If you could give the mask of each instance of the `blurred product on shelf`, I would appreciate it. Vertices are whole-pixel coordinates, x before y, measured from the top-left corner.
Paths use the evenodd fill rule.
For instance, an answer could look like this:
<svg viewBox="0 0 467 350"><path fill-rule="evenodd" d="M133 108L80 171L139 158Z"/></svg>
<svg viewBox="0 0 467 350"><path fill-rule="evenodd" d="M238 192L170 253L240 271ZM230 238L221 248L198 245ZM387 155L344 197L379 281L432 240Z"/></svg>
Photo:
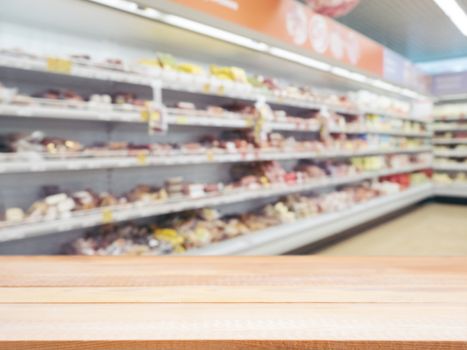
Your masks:
<svg viewBox="0 0 467 350"><path fill-rule="evenodd" d="M163 186L138 185L128 192L119 196L105 192L97 193L91 190L85 190L74 192L65 192L54 186L44 188L44 197L34 203L25 211L19 208L8 208L4 215L4 222L0 221L0 227L14 223L55 220L71 217L73 212L81 212L103 207L118 207L123 208L130 203L138 203L139 205L160 203L169 200L179 200L225 194L262 188L267 189L273 186L294 185L312 184L319 180L344 179L356 175L378 170L397 169L402 166L415 165L428 166L429 155L420 154L421 155L395 157L391 156L383 156L351 159L347 161L324 161L320 162L306 161L299 162L294 171L286 171L277 161L271 161L234 164L231 168L231 176L234 181L228 184L216 183L203 184L186 182L180 176L167 179ZM396 159L400 160L401 164L397 163Z"/></svg>
<svg viewBox="0 0 467 350"><path fill-rule="evenodd" d="M454 130L450 132L436 132L434 136L434 140L432 140L436 143L438 141L456 141L463 142L467 141L467 131L456 131Z"/></svg>
<svg viewBox="0 0 467 350"><path fill-rule="evenodd" d="M428 181L428 175L422 172L411 175L405 174L383 178L378 182L346 187L341 190L319 195L306 196L297 194L289 195L254 212L237 215L222 216L218 210L207 208L192 212L187 212L182 215L168 216L159 220L152 224L139 225L131 223L120 225L108 225L90 232L66 246L65 251L69 254L92 255L157 255L177 253L183 253L190 249L202 247L213 243L262 230L272 227L293 222L313 216L345 210L353 205L366 202L378 197L398 192L411 186Z"/></svg>
<svg viewBox="0 0 467 350"><path fill-rule="evenodd" d="M433 113L434 117L439 120L446 120L451 119L456 120L467 119L467 103L442 103L444 104L439 104L434 107Z"/></svg>
<svg viewBox="0 0 467 350"><path fill-rule="evenodd" d="M44 186L39 197L31 195L17 205L4 205L0 217L1 240L5 241L96 227L67 247L68 252L87 255L158 254L180 253L224 240L322 214L342 211L375 198L393 194L429 180L432 161L429 120L411 115L411 102L364 91L346 92L320 89L289 82L275 77L252 74L240 67L184 62L166 54L131 61L115 58L94 60L88 53L57 57L38 55L19 50L0 49L0 67L35 74L51 74L59 79L46 80L50 86L29 84L6 77L7 84L0 86L0 115L10 118L32 118L35 129L8 129L0 135L0 173L105 169L111 174L114 168L169 165L188 167L195 163L230 162L230 180L214 176L202 182L186 180L192 177L187 169L160 176L155 183L142 183L122 177L122 187L111 184L105 188L83 182L72 186ZM93 140L87 137L68 138L70 131L47 130L47 123L41 124L43 118L51 118L94 123L105 128L106 137ZM135 137L139 127L121 123L147 123L160 122L159 131L179 133L176 137L161 133L162 140ZM252 201L249 205L264 205L266 197L274 201L261 209L236 215L224 215L214 207ZM301 194L319 190L320 194L310 196ZM130 223L142 219L153 224ZM83 78L92 83L80 85Z"/></svg>
<svg viewBox="0 0 467 350"><path fill-rule="evenodd" d="M84 147L78 142L55 137L48 137L41 131L35 131L30 134L12 134L0 135L0 152L9 153L36 153L39 155L43 153L54 154L78 154L84 151Z"/></svg>
<svg viewBox="0 0 467 350"><path fill-rule="evenodd" d="M228 94L231 90L236 92L241 91L244 95L248 94L255 99L257 94L273 97L288 98L347 109L357 112L361 109L373 110L377 109L381 113L403 116L408 114L410 110L410 103L379 95L366 91L353 92L346 94L334 93L304 86L298 86L280 79L249 75L242 68L234 67L220 67L212 64L208 70L193 63L179 63L170 55L162 54L155 58L143 59L138 63L126 63L119 59L103 62L96 62L92 60L90 55L83 55L59 58L71 66L76 65L116 72L121 71L141 76L142 80L153 77L162 79L182 90L187 88L192 89L198 86L201 91L223 94ZM38 64L47 63L47 57L18 50L1 49L0 54L9 59L16 59L16 65L20 64L21 60L32 60ZM190 79L194 84L189 85Z"/></svg>
<svg viewBox="0 0 467 350"><path fill-rule="evenodd" d="M135 107L143 107L147 101L137 98L135 94L130 92L122 92L111 94L94 94L87 96L81 95L72 90L60 89L50 89L30 95L20 94L18 89L14 88L7 88L0 84L0 103L7 103L22 106L36 106L40 105L47 106L64 106L68 108L81 108L86 107L91 108L108 110L114 107L123 110L131 110Z"/></svg>
<svg viewBox="0 0 467 350"><path fill-rule="evenodd" d="M223 131L220 136L208 135L201 137L199 141L182 144L178 143L164 144L159 143L149 144L136 144L129 142L119 142L115 141L107 143L100 142L87 146L81 144L74 140L46 136L43 131L35 131L29 134L21 134L17 133L0 135L0 155L4 161L12 160L65 157L70 160L74 157L135 156L158 156L204 154L209 151L213 154L245 154L258 151L263 152L280 152L285 151L297 153L302 152L315 152L320 155L330 151L363 151L373 149L399 149L404 150L421 148L430 146L425 140L417 138L395 137L381 135L357 136L341 134L327 137L322 142L319 138L301 141L292 136L286 137L279 133L269 133L264 140L259 143L255 138L252 131L240 130Z"/></svg>
<svg viewBox="0 0 467 350"><path fill-rule="evenodd" d="M421 123L414 121L404 120L400 120L393 118L389 118L383 115L372 114L358 115L345 115L332 112L327 120L327 124L331 131L336 130L351 131L365 133L369 131L375 131L393 133L412 133L416 134L418 133L422 135L427 132L426 123Z"/></svg>
<svg viewBox="0 0 467 350"><path fill-rule="evenodd" d="M445 173L437 172L433 174L433 181L438 185L453 185L458 184L463 185L467 185L467 173L465 172L457 172Z"/></svg>

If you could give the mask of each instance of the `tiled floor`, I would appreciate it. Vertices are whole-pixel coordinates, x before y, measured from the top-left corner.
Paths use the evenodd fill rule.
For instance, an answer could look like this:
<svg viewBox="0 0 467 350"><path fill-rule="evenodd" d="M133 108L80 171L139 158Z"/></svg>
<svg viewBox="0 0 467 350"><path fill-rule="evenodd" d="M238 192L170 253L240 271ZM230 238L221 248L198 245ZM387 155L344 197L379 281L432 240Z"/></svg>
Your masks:
<svg viewBox="0 0 467 350"><path fill-rule="evenodd" d="M410 256L414 255L439 256L467 256L467 205L435 204L426 204L395 219L366 231L353 237L321 250L316 254L340 256L380 255L385 256Z"/></svg>

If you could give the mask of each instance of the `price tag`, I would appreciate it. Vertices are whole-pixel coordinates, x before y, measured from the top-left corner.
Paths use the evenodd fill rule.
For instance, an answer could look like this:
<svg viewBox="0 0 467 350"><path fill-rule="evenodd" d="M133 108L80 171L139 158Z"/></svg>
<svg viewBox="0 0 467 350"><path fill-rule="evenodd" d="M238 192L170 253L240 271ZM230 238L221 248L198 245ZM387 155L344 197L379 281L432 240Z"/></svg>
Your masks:
<svg viewBox="0 0 467 350"><path fill-rule="evenodd" d="M223 95L224 95L225 91L225 87L222 85L221 84L218 88L218 94Z"/></svg>
<svg viewBox="0 0 467 350"><path fill-rule="evenodd" d="M209 83L207 83L203 85L203 91L206 93L210 92L211 88Z"/></svg>
<svg viewBox="0 0 467 350"><path fill-rule="evenodd" d="M214 160L214 155L212 151L210 150L208 151L207 152L207 158L209 162L215 161Z"/></svg>
<svg viewBox="0 0 467 350"><path fill-rule="evenodd" d="M72 62L69 60L57 58L48 58L47 61L47 69L52 72L66 74L70 74L72 69Z"/></svg>
<svg viewBox="0 0 467 350"><path fill-rule="evenodd" d="M137 161L139 165L146 165L147 163L147 155L143 152L142 152L137 155Z"/></svg>
<svg viewBox="0 0 467 350"><path fill-rule="evenodd" d="M246 123L247 127L253 127L255 124L254 118L250 117L246 118Z"/></svg>
<svg viewBox="0 0 467 350"><path fill-rule="evenodd" d="M184 125L188 124L188 117L184 116L177 116L176 119L176 124L179 124Z"/></svg>
<svg viewBox="0 0 467 350"><path fill-rule="evenodd" d="M141 117L142 121L148 123L148 132L150 136L157 132L163 132L167 130L167 113L166 109L163 105L159 105L155 103L147 101L145 107L141 112Z"/></svg>
<svg viewBox="0 0 467 350"><path fill-rule="evenodd" d="M161 115L159 111L152 111L150 114L150 119L153 121L159 121L161 119Z"/></svg>
<svg viewBox="0 0 467 350"><path fill-rule="evenodd" d="M103 209L102 212L102 223L104 224L108 224L112 222L113 220L113 214L111 210L109 209Z"/></svg>
<svg viewBox="0 0 467 350"><path fill-rule="evenodd" d="M141 121L146 122L150 121L149 120L149 111L146 109L142 109L140 113L140 117Z"/></svg>

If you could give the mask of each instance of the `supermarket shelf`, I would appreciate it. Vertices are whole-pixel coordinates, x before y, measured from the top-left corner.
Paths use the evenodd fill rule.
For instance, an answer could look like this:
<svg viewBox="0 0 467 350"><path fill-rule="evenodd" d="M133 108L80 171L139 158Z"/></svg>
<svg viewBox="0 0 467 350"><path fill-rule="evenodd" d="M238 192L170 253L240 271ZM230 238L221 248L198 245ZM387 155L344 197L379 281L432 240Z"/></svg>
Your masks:
<svg viewBox="0 0 467 350"><path fill-rule="evenodd" d="M462 125L453 124L455 125L443 126L438 126L434 125L433 127L433 131L436 132L440 132L459 131L467 131L467 124L465 125L460 126Z"/></svg>
<svg viewBox="0 0 467 350"><path fill-rule="evenodd" d="M435 163L433 168L434 168L435 171L459 171L464 172L462 171L467 171L467 163L462 164L464 163L455 164L457 163L451 164L437 164Z"/></svg>
<svg viewBox="0 0 467 350"><path fill-rule="evenodd" d="M298 185L291 185L283 184L259 189L240 191L234 191L223 194L190 199L177 200L155 203L139 203L96 209L74 213L70 217L61 219L48 221L40 220L23 223L0 226L0 242L15 240L72 230L92 227L111 222L119 222L194 209L228 204L251 200L307 191L348 184L387 175L427 169L427 166L416 165L411 167L372 172L346 177L321 180Z"/></svg>
<svg viewBox="0 0 467 350"><path fill-rule="evenodd" d="M118 111L106 109L96 109L88 108L86 103L79 104L73 108L61 106L57 102L57 106L49 107L41 105L24 105L0 104L0 115L5 116L32 118L48 118L74 120L106 121L121 122L142 123L143 121L141 117L140 111L136 110L128 111Z"/></svg>
<svg viewBox="0 0 467 350"><path fill-rule="evenodd" d="M219 115L213 114L209 114L208 112L173 109L168 108L168 124L177 125L203 126L210 127L221 127L242 128L246 128L254 126L254 117L230 112L225 112ZM320 130L320 126L315 123L311 123L304 119L301 121L292 122L275 120L265 121L265 128L271 130L283 130L292 131L313 132L317 132Z"/></svg>
<svg viewBox="0 0 467 350"><path fill-rule="evenodd" d="M62 60L67 67L60 69L55 69L49 65L48 59L44 58L11 55L5 54L0 54L0 66L10 68L31 71L45 72L45 73L65 75L82 78L87 78L106 81L118 82L149 86L153 83L154 79L135 72L124 71L115 69L115 66L108 65L108 67L98 67L82 62L74 61L71 63L67 60Z"/></svg>
<svg viewBox="0 0 467 350"><path fill-rule="evenodd" d="M97 108L85 102L68 106L66 101L54 101L54 106L49 106L50 102L46 100L36 99L37 104L33 105L5 104L0 104L0 115L7 116L30 118L47 118L77 120L85 120L115 122L144 123L145 122L141 115L141 110L136 107L130 110L118 110L111 106L108 108ZM219 114L212 114L202 111L185 110L173 108L167 108L167 123L173 125L183 125L217 127L245 128L254 126L254 120L252 116L242 115L238 113L226 112ZM302 122L274 121L267 121L267 128L273 130L288 130L293 131L318 132L321 126L308 122L304 118ZM364 128L356 130L350 130L335 128L329 130L334 133L361 134L367 133L409 137L430 137L432 133L426 132L410 132L370 129Z"/></svg>
<svg viewBox="0 0 467 350"><path fill-rule="evenodd" d="M386 196L372 200L366 203L356 205L343 211L320 215L292 223L271 228L210 245L206 247L188 251L186 255L269 255L282 254L318 241L377 218L381 216L408 206L430 197L433 193L432 184L423 184L407 190L403 192Z"/></svg>
<svg viewBox="0 0 467 350"><path fill-rule="evenodd" d="M227 97L252 101L263 100L268 103L318 110L326 108L337 113L348 114L375 114L397 119L426 123L431 121L417 118L370 109L351 109L318 101L314 101L298 96L288 96L261 89L254 88L246 84L238 83L207 76L202 76L158 69L152 69L139 65L131 65L115 66L103 64L99 67L85 61L78 61L60 60L65 63L66 69L58 70L49 64L47 58L0 54L0 66L15 69L45 72L83 78L90 78L99 80L121 82L141 85L154 86L159 81L163 82L161 88L200 94Z"/></svg>
<svg viewBox="0 0 467 350"><path fill-rule="evenodd" d="M451 185L435 185L434 188L434 194L438 196L454 197L459 198L467 198L467 184L453 184Z"/></svg>
<svg viewBox="0 0 467 350"><path fill-rule="evenodd" d="M456 121L467 120L467 115L465 115L461 114L461 115L442 116L437 116L435 117L435 121L439 122L448 121Z"/></svg>
<svg viewBox="0 0 467 350"><path fill-rule="evenodd" d="M461 158L466 157L467 159L467 150L446 150L440 151L442 150L438 151L434 151L434 156L439 157L454 157Z"/></svg>
<svg viewBox="0 0 467 350"><path fill-rule="evenodd" d="M84 157L78 157L74 158L65 155L61 158L38 158L37 155L17 155L16 157L6 154L3 157L0 152L0 174L32 172L63 171L72 171L96 169L112 169L138 167L163 166L188 165L195 164L218 163L248 162L257 161L280 160L311 159L331 159L346 158L362 156L404 153L418 153L429 152L430 148L419 148L415 149L371 149L363 151L353 152L346 152L338 151L317 153L315 152L290 152L286 151L280 152L271 152L225 153L221 153L210 151L200 154L147 155L143 152L133 156Z"/></svg>
<svg viewBox="0 0 467 350"><path fill-rule="evenodd" d="M71 106L66 106L66 102L55 102L55 106L47 106L45 101L41 104L40 99L36 99L38 105L24 105L0 104L0 115L7 116L29 118L46 118L76 120L115 122L146 123L141 115L141 110L135 107L131 110L117 110L110 108L104 108L98 109L94 108L87 103L82 103ZM167 123L173 125L205 126L210 127L245 128L254 126L254 118L236 113L209 114L208 112L173 109L168 108L167 111ZM312 124L304 120L303 122L271 121L267 122L267 128L274 130L309 131L315 132L319 131L319 125Z"/></svg>
<svg viewBox="0 0 467 350"><path fill-rule="evenodd" d="M433 138L432 140L433 144L445 145L456 144L467 144L467 139L454 139L456 138L450 139L441 139Z"/></svg>
<svg viewBox="0 0 467 350"><path fill-rule="evenodd" d="M432 136L431 132L408 132L392 130L381 130L372 128L350 129L334 128L332 127L328 130L332 133L358 134L378 134L394 136L408 137L427 138Z"/></svg>

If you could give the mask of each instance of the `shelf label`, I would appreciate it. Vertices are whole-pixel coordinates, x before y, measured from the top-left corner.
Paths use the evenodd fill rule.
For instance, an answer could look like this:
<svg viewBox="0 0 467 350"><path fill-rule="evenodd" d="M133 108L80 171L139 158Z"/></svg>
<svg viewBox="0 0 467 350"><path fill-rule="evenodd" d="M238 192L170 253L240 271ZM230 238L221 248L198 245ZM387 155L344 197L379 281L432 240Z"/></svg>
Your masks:
<svg viewBox="0 0 467 350"><path fill-rule="evenodd" d="M273 121L273 113L271 107L265 102L263 97L256 102L255 107L257 111L258 115L255 122L253 129L254 138L256 143L260 144L267 139L267 135L270 131L270 124L266 122Z"/></svg>
<svg viewBox="0 0 467 350"><path fill-rule="evenodd" d="M52 72L64 74L70 74L72 69L72 63L70 60L57 58L53 58L49 57L51 58L47 58L47 70Z"/></svg>
<svg viewBox="0 0 467 350"><path fill-rule="evenodd" d="M161 120L161 113L158 111L152 111L150 114L150 119L151 121L155 121L157 122Z"/></svg>
<svg viewBox="0 0 467 350"><path fill-rule="evenodd" d="M209 162L213 162L214 160L214 156L213 151L209 150L207 152L207 158Z"/></svg>
<svg viewBox="0 0 467 350"><path fill-rule="evenodd" d="M177 116L176 119L176 124L184 125L188 124L188 117L186 116Z"/></svg>
<svg viewBox="0 0 467 350"><path fill-rule="evenodd" d="M246 121L246 122L247 127L251 127L250 128L254 126L255 125L255 121L254 117L247 117L245 121Z"/></svg>
<svg viewBox="0 0 467 350"><path fill-rule="evenodd" d="M139 165L146 165L147 163L147 157L146 153L142 152L140 152L137 156L137 161Z"/></svg>
<svg viewBox="0 0 467 350"><path fill-rule="evenodd" d="M140 117L141 121L146 122L150 121L149 120L149 111L145 109L142 109L140 113Z"/></svg>
<svg viewBox="0 0 467 350"><path fill-rule="evenodd" d="M159 105L151 102L147 102L145 106L140 113L140 117L142 121L148 123L148 133L151 135L157 132L162 132L167 130L167 117L166 119L167 113L165 108L163 105Z"/></svg>
<svg viewBox="0 0 467 350"><path fill-rule="evenodd" d="M207 83L203 85L203 90L205 93L209 93L211 89L211 87L209 83Z"/></svg>
<svg viewBox="0 0 467 350"><path fill-rule="evenodd" d="M102 210L102 223L104 224L108 224L112 222L113 220L113 214L111 210L106 208Z"/></svg>

